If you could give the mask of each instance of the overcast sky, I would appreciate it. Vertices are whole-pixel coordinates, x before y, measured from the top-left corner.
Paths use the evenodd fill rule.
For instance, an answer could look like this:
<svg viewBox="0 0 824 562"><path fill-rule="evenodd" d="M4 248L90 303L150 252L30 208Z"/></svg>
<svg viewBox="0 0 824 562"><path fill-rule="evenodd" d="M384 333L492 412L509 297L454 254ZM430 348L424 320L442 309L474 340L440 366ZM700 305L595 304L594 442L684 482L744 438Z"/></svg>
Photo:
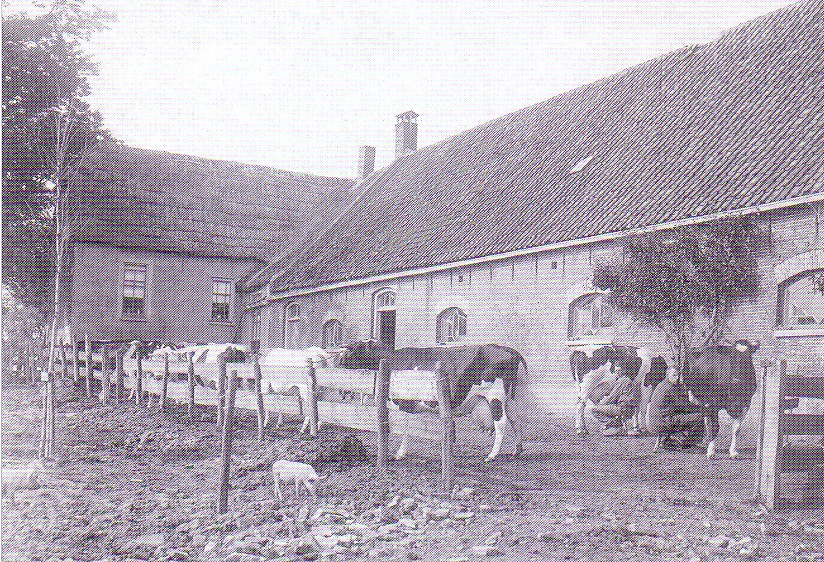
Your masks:
<svg viewBox="0 0 824 562"><path fill-rule="evenodd" d="M683 46L714 40L726 29L791 3L786 0L699 0L507 1L452 0L421 2L238 0L91 0L93 4L116 13L118 19L89 46L100 66L89 102L103 113L107 125L117 138L133 146L252 163L317 174L355 177L359 145L376 145L379 168L394 159L394 115L411 109L419 113L419 148L489 120Z"/></svg>

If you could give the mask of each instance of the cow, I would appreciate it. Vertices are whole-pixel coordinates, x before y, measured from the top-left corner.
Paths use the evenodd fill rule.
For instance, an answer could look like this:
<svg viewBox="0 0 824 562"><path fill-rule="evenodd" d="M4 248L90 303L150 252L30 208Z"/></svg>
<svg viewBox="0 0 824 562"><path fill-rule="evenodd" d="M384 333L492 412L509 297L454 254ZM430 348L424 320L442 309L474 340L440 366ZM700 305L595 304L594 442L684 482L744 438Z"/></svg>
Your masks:
<svg viewBox="0 0 824 562"><path fill-rule="evenodd" d="M446 373L449 379L450 403L455 416L471 415L485 429L484 417L491 415L494 444L485 462L493 461L499 454L507 421L512 425L516 440L515 455L521 454L522 446L521 428L512 415L511 409L516 388L521 380L525 380L527 372L526 362L518 352L511 348L495 344L421 348L405 348L394 350L378 342L371 340L344 346L346 350L339 360L339 366L344 368L377 370L381 359L386 360L393 371L423 370L432 371L438 362L442 372ZM412 413L437 411L437 402L393 398L392 402L402 411ZM405 457L408 449L408 435L404 433L401 445L394 457L399 460ZM523 378L519 373L523 366Z"/></svg>
<svg viewBox="0 0 824 562"><path fill-rule="evenodd" d="M759 344L743 339L737 341L732 345L718 345L695 348L688 350L682 376L682 381L690 396L690 400L706 409L705 419L706 437L708 441L707 457L712 458L716 452L716 440L719 430L719 410L726 410L732 419L732 438L729 450L731 459L739 456L737 445L741 424L748 410L757 387L756 373L753 360L753 353L759 348Z"/></svg>
<svg viewBox="0 0 824 562"><path fill-rule="evenodd" d="M570 357L571 370L577 388L575 426L578 435L586 435L588 431L584 417L587 401L598 401L592 392L602 384L613 382L621 376L627 376L640 391L640 403L639 412L633 416L632 424L636 432L640 427L639 418L643 420L645 412L652 390L666 375L667 365L662 356L653 356L651 350L641 347L610 345L585 345L574 350Z"/></svg>

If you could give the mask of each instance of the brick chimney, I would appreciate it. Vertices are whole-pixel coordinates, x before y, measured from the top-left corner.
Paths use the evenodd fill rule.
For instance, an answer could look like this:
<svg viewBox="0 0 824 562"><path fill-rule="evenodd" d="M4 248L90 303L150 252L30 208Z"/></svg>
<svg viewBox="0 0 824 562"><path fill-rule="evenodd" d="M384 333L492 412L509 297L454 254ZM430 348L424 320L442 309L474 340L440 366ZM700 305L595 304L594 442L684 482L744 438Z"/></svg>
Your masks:
<svg viewBox="0 0 824 562"><path fill-rule="evenodd" d="M375 168L376 148L372 146L361 146L359 150L358 171L358 179L364 179L372 173Z"/></svg>
<svg viewBox="0 0 824 562"><path fill-rule="evenodd" d="M417 150L417 126L416 119L419 115L411 110L404 113L397 115L396 132L396 159Z"/></svg>

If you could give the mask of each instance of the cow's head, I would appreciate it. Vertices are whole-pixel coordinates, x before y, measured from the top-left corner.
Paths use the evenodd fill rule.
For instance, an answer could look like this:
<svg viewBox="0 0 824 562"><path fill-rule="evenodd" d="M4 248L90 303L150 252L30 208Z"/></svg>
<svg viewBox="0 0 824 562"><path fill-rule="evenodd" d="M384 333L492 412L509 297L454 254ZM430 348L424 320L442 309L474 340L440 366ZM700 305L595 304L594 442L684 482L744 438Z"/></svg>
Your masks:
<svg viewBox="0 0 824 562"><path fill-rule="evenodd" d="M340 367L344 368L377 370L380 359L388 358L393 350L388 346L376 340L370 339L349 343L342 346L343 351L339 358L338 363Z"/></svg>

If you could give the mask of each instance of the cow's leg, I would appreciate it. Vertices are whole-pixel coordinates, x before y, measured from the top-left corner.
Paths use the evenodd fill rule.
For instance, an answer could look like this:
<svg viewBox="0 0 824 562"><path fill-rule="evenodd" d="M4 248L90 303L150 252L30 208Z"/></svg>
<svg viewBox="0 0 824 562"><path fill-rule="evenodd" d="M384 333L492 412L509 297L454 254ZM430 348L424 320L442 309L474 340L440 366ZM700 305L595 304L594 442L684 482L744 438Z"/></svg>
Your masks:
<svg viewBox="0 0 824 562"><path fill-rule="evenodd" d="M509 422L513 429L515 440L515 448L514 455L518 456L522 453L523 449L522 443L523 439L521 424L512 414L511 407L512 409L512 403L509 399L504 402L505 417Z"/></svg>
<svg viewBox="0 0 824 562"><path fill-rule="evenodd" d="M307 416L304 419L304 421L300 430L299 433L303 434L304 433L308 430L310 422L310 418L311 417Z"/></svg>
<svg viewBox="0 0 824 562"><path fill-rule="evenodd" d="M492 398L489 402L489 407L492 414L494 429L494 440L492 450L486 458L484 462L490 462L498 456L503 440L505 429L507 422L507 417L504 411L503 405L501 400L497 398Z"/></svg>
<svg viewBox="0 0 824 562"><path fill-rule="evenodd" d="M404 459L407 455L408 451L409 439L409 435L407 431L406 432L407 427L405 426L400 447L398 449L395 455L395 460L400 460Z"/></svg>
<svg viewBox="0 0 824 562"><path fill-rule="evenodd" d="M275 428L278 429L283 426L284 417L283 412L278 412L278 417L275 424Z"/></svg>
<svg viewBox="0 0 824 562"><path fill-rule="evenodd" d="M716 441L719 429L718 410L712 410L704 417L705 429L705 436L708 441L707 452L707 457L712 458L716 452Z"/></svg>
<svg viewBox="0 0 824 562"><path fill-rule="evenodd" d="M738 438L741 427L745 413L741 415L743 416L737 418L733 418L732 423L732 435L730 447L729 452L731 458L736 458L739 456L739 452L737 448Z"/></svg>
<svg viewBox="0 0 824 562"><path fill-rule="evenodd" d="M577 435L585 435L588 433L584 417L584 412L586 403L586 399L582 394L582 383L576 377L577 397L575 415L575 427Z"/></svg>
<svg viewBox="0 0 824 562"><path fill-rule="evenodd" d="M276 495L278 499L282 504L283 501L283 497L280 478L279 475L276 474L274 479Z"/></svg>

